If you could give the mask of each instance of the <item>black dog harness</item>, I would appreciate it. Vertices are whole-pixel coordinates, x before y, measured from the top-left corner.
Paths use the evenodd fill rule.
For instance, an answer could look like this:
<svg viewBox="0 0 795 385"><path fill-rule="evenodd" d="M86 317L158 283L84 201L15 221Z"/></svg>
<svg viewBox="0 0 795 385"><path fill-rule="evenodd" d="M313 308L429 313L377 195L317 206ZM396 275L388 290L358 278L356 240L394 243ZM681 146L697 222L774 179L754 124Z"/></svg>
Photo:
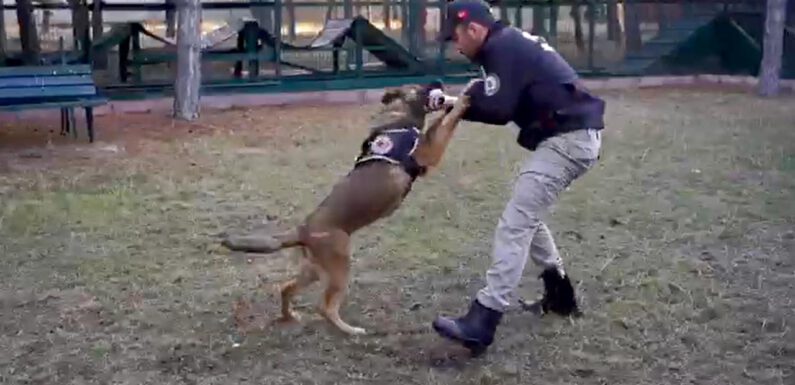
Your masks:
<svg viewBox="0 0 795 385"><path fill-rule="evenodd" d="M401 165L413 180L425 172L425 167L420 166L412 156L418 145L421 133L416 127L412 127L388 128L381 130L377 130L366 139L362 144L361 152L357 157L355 161L355 167L371 161L385 161L394 164Z"/></svg>

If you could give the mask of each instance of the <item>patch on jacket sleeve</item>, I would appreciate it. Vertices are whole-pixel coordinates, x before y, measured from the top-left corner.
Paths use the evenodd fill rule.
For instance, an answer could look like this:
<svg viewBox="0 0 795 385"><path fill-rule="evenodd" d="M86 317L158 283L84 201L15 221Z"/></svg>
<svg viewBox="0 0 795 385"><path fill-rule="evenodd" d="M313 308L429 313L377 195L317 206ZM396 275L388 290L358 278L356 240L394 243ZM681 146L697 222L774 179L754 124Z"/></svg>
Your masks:
<svg viewBox="0 0 795 385"><path fill-rule="evenodd" d="M500 87L500 79L496 74L492 73L485 77L484 84L484 92L486 96L493 96L499 91Z"/></svg>

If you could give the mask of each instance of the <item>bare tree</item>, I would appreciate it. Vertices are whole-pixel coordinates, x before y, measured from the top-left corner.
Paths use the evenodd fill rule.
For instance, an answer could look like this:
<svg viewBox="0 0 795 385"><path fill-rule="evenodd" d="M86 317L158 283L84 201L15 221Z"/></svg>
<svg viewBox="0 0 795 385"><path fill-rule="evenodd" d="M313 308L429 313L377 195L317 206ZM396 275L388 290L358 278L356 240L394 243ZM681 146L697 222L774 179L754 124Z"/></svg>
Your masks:
<svg viewBox="0 0 795 385"><path fill-rule="evenodd" d="M72 24L75 46L79 52L81 52L85 55L89 54L89 49L86 45L90 44L89 33L90 30L88 9L86 1L82 0L68 0L72 13Z"/></svg>
<svg viewBox="0 0 795 385"><path fill-rule="evenodd" d="M579 52L582 52L585 48L584 36L583 32L582 21L580 6L579 1L571 6L570 15L572 17L574 24L575 43Z"/></svg>
<svg viewBox="0 0 795 385"><path fill-rule="evenodd" d="M625 2L625 35L627 52L636 52L640 50L643 45L641 33L641 25L640 9L641 5L637 4L635 0Z"/></svg>
<svg viewBox="0 0 795 385"><path fill-rule="evenodd" d="M177 63L177 74L174 89L175 94L174 103L174 118L191 121L198 118L200 106L201 64L201 0L176 0L178 22L177 39L178 58Z"/></svg>
<svg viewBox="0 0 795 385"><path fill-rule="evenodd" d="M5 28L4 11L0 8L0 65L4 64L6 53L6 44L7 39L6 37Z"/></svg>
<svg viewBox="0 0 795 385"><path fill-rule="evenodd" d="M281 36L279 31L274 31L274 10L272 4L256 4L259 3L265 3L265 1L257 0L248 0L252 4L251 11L252 15L262 29L269 31L276 36Z"/></svg>
<svg viewBox="0 0 795 385"><path fill-rule="evenodd" d="M23 55L23 59L26 64L38 64L40 57L40 45L35 22L33 15L34 8L31 0L17 0L17 16L20 32L20 38Z"/></svg>
<svg viewBox="0 0 795 385"><path fill-rule="evenodd" d="M93 0L91 18L91 29L93 42L97 42L100 41L104 33L104 28L102 0ZM108 65L108 56L107 51L99 48L92 45L92 62L97 69L106 69Z"/></svg>
<svg viewBox="0 0 795 385"><path fill-rule="evenodd" d="M607 0L607 19L608 27L607 31L608 39L612 41L621 41L621 28L618 17L618 9L616 0Z"/></svg>
<svg viewBox="0 0 795 385"><path fill-rule="evenodd" d="M175 10L171 8L167 9L165 14L166 30L166 37L173 38L176 32L176 25ZM165 0L165 5L170 5L174 4L174 0Z"/></svg>
<svg viewBox="0 0 795 385"><path fill-rule="evenodd" d="M545 24L548 13L548 7L545 5L537 5L532 7L533 21L531 33L535 35L547 37L547 29Z"/></svg>
<svg viewBox="0 0 795 385"><path fill-rule="evenodd" d="M766 16L763 49L763 57L761 62L758 86L758 91L759 95L765 97L777 95L779 91L780 79L780 75L782 64L784 31L787 5L787 0L767 0Z"/></svg>

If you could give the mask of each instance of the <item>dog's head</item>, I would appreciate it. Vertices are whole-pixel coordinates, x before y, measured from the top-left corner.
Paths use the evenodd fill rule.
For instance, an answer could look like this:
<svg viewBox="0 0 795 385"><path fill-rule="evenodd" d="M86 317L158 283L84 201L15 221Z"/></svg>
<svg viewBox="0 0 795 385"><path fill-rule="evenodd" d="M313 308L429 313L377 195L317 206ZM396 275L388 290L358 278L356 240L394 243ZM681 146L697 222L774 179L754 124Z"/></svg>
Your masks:
<svg viewBox="0 0 795 385"><path fill-rule="evenodd" d="M407 118L417 123L417 127L422 127L426 116L428 112L428 97L431 90L436 89L443 89L443 85L439 80L426 85L420 85L416 84L386 89L381 100L382 108L382 112L393 117Z"/></svg>

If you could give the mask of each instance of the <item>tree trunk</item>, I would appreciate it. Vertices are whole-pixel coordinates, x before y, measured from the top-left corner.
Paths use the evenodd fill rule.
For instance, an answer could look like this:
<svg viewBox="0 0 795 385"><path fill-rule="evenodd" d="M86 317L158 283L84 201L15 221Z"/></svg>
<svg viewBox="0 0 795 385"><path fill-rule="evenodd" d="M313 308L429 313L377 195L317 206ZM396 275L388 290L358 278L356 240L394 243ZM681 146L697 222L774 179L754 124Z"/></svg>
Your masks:
<svg viewBox="0 0 795 385"><path fill-rule="evenodd" d="M6 55L6 42L7 40L5 30L4 10L0 9L0 66L5 64L4 63Z"/></svg>
<svg viewBox="0 0 795 385"><path fill-rule="evenodd" d="M613 41L621 41L621 28L618 17L618 9L616 0L608 0L607 5L607 36L608 40Z"/></svg>
<svg viewBox="0 0 795 385"><path fill-rule="evenodd" d="M89 47L84 46L90 42L89 35L89 17L88 10L84 1L80 0L69 0L68 2L72 11L72 21L73 29L74 47L77 51L83 53L83 57L87 59Z"/></svg>
<svg viewBox="0 0 795 385"><path fill-rule="evenodd" d="M578 52L582 52L585 48L584 36L582 24L582 20L580 6L579 4L573 4L571 7L570 16L572 17L574 24L574 28L575 42Z"/></svg>
<svg viewBox="0 0 795 385"><path fill-rule="evenodd" d="M17 0L17 17L19 26L21 46L23 54L23 60L25 64L35 65L39 63L40 57L40 45L33 14L34 8L31 0Z"/></svg>
<svg viewBox="0 0 795 385"><path fill-rule="evenodd" d="M634 1L625 2L625 27L626 47L628 52L637 52L643 47L640 24L641 22L640 11L640 5L633 2Z"/></svg>
<svg viewBox="0 0 795 385"><path fill-rule="evenodd" d="M91 16L92 32L92 38L95 43L101 40L104 33L104 28L102 0L93 0L93 7ZM95 69L106 69L108 65L108 52L97 49L93 51L92 61Z"/></svg>
<svg viewBox="0 0 795 385"><path fill-rule="evenodd" d="M391 30L391 9L392 5L388 2L391 0L387 0L383 2L383 9L382 14L383 12L384 28L386 30Z"/></svg>
<svg viewBox="0 0 795 385"><path fill-rule="evenodd" d="M177 0L177 16L178 20L177 39L178 57L176 82L175 80L174 118L191 121L199 117L201 74L201 5L200 0Z"/></svg>
<svg viewBox="0 0 795 385"><path fill-rule="evenodd" d="M532 34L540 36L547 37L547 29L545 24L547 15L547 6L543 5L539 5L537 6L533 6L532 10L533 16L533 23L531 31Z"/></svg>
<svg viewBox="0 0 795 385"><path fill-rule="evenodd" d="M782 63L784 30L785 24L787 4L787 0L767 0L767 4L765 26L763 52L763 57L761 62L758 86L758 91L759 95L765 97L777 95L779 91L780 75Z"/></svg>
<svg viewBox="0 0 795 385"><path fill-rule="evenodd" d="M296 29L297 25L296 12L296 8L294 0L286 0L284 1L286 8L289 21L288 30L288 34L291 41L295 40L297 35L297 31Z"/></svg>
<svg viewBox="0 0 795 385"><path fill-rule="evenodd" d="M175 37L176 31L176 22L175 13L176 15L175 9L167 9L165 14L166 32L166 37L171 38ZM165 4L168 5L174 4L174 0L165 0Z"/></svg>
<svg viewBox="0 0 795 385"><path fill-rule="evenodd" d="M264 29L270 32L275 36L280 36L281 31L274 31L273 26L274 26L273 17L273 7L269 5L259 6L251 8L252 15L258 23L260 28ZM251 3L259 3L264 2L259 0L250 0Z"/></svg>
<svg viewBox="0 0 795 385"><path fill-rule="evenodd" d="M43 10L43 15L41 29L42 35L46 36L50 33L51 21L52 11L48 10Z"/></svg>

